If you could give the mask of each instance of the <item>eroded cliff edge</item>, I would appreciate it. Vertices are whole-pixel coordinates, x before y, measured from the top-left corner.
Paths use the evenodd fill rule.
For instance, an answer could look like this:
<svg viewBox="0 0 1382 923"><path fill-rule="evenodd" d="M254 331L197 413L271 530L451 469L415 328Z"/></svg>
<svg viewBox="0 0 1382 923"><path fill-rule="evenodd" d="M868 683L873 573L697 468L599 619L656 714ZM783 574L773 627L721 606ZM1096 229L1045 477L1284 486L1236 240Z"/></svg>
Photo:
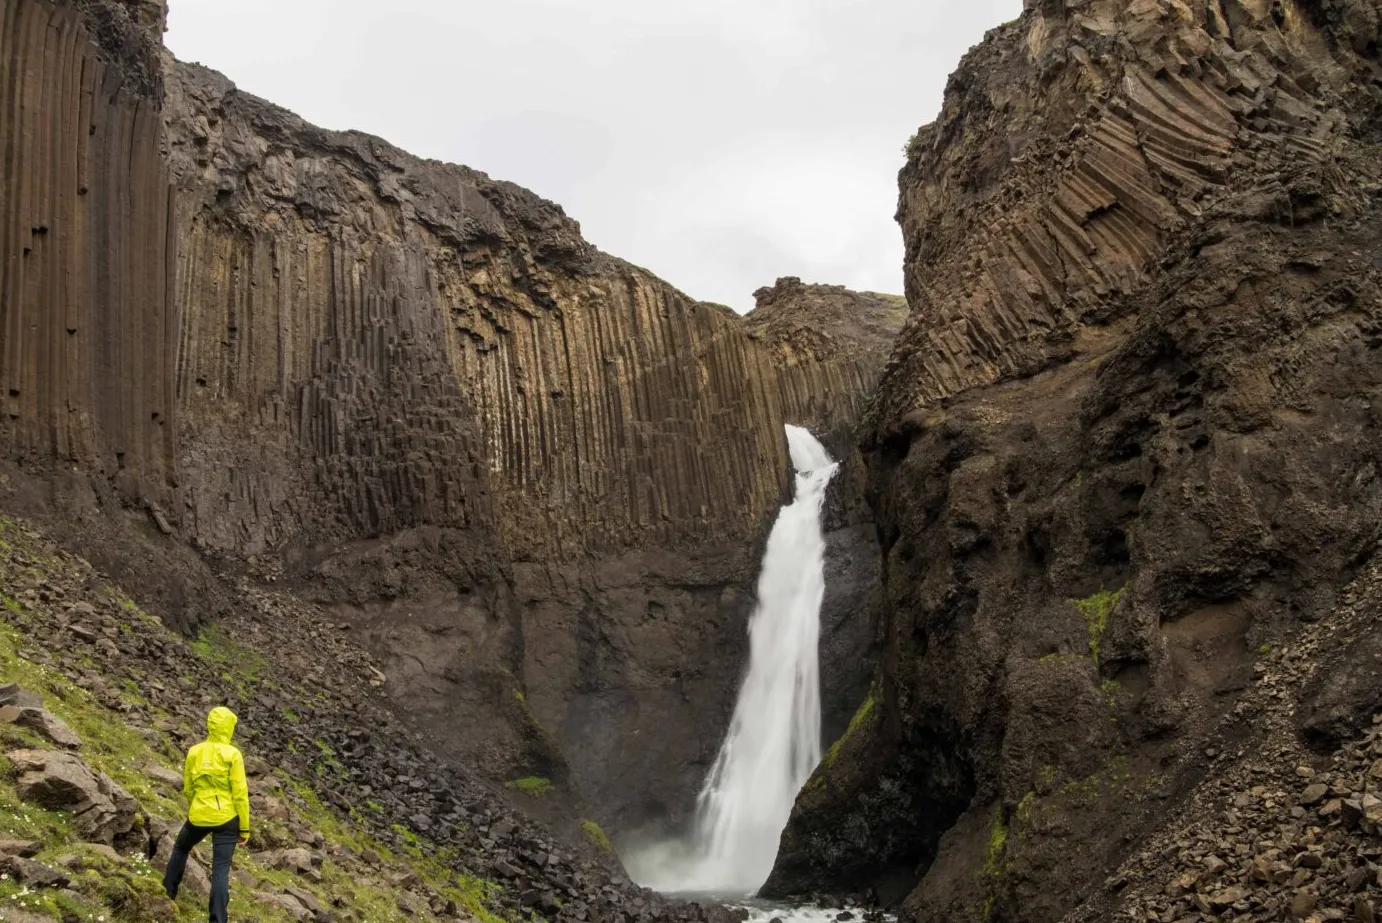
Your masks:
<svg viewBox="0 0 1382 923"><path fill-rule="evenodd" d="M1233 709L1263 650L1335 609L1336 595L1376 546L1382 501L1377 433L1382 313L1378 150L1380 6L1368 0L1328 2L1041 0L972 51L950 82L941 119L917 133L900 180L910 316L866 424L864 445L885 557L881 610L885 647L878 683L851 730L801 795L769 890L790 891L873 882L916 920L1055 920L1102 889L1105 874L1207 770L1223 739L1253 741L1252 713Z"/></svg>
<svg viewBox="0 0 1382 923"><path fill-rule="evenodd" d="M451 756L500 780L539 774L570 785L615 832L677 821L688 807L733 703L761 540L789 482L782 424L805 423L841 445L883 366L886 337L803 353L761 317L754 327L724 308L694 301L646 272L593 249L558 205L469 169L420 160L365 134L323 131L161 51L163 3L18 0L5 4L4 133L21 142L4 150L3 390L7 397L4 499L143 595L163 618L187 630L245 605L238 586L266 584L318 608L380 655L397 713ZM873 635L862 602L876 583L877 552L858 493L837 495L838 655L847 665L832 720L845 721ZM872 333L902 320L887 300L792 285L792 297L836 298L880 314ZM863 469L851 456L855 491Z"/></svg>

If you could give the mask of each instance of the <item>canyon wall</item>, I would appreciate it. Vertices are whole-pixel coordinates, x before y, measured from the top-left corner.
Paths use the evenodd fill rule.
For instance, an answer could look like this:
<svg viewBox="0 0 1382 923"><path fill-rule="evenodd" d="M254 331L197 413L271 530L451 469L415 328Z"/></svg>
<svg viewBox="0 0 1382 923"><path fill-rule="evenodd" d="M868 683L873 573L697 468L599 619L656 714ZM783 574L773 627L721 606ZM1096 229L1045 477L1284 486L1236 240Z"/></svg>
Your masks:
<svg viewBox="0 0 1382 923"><path fill-rule="evenodd" d="M375 535L423 524L496 531L516 560L581 559L589 553L752 540L787 483L782 423L808 417L833 425L854 412L879 363L792 362L787 376L730 310L694 301L642 270L594 250L556 204L466 168L424 162L364 134L325 132L246 94L212 71L169 63L167 122L173 174L179 187L179 302L185 311L178 389L207 458L189 457L187 534L209 549L254 553L288 546L306 548L338 535ZM277 455L302 454L295 478L210 455L278 441Z"/></svg>
<svg viewBox="0 0 1382 923"><path fill-rule="evenodd" d="M832 566L840 575L826 676L836 678L829 720L841 725L858 695L874 639L863 601L876 585L877 556L850 433L901 318L886 300L829 289L814 296L846 305L823 328L857 326L873 336L799 350L798 332L760 340L775 327L687 297L652 275L592 248L558 205L467 168L420 160L366 134L324 131L162 51L166 6L154 0L14 0L5 5L0 83L4 223L0 227L0 381L6 401L0 495L7 510L36 518L188 632L240 605L237 586L270 583L315 605L378 654L397 714L457 762L501 779L544 774L581 796L614 833L673 825L684 817L729 716L742 664L761 542L791 483L782 424L808 424L850 459L852 476L839 490Z"/></svg>
<svg viewBox="0 0 1382 923"><path fill-rule="evenodd" d="M157 44L120 10L81 14L66 4L43 2L6 2L0 22L0 110L6 114L0 153L0 297L0 389L6 404L0 432L12 458L78 464L100 478L118 482L134 496L161 502L171 495L176 463L177 437L174 373L177 314L172 288L175 250L171 216L173 197L166 168L161 159L161 81Z"/></svg>
<svg viewBox="0 0 1382 923"><path fill-rule="evenodd" d="M879 607L885 649L873 696L798 800L769 893L871 885L912 920L1054 920L1105 889L1105 876L1214 766L1223 749L1262 733L1252 710L1235 704L1257 674L1255 661L1327 613L1379 539L1382 307L1378 49L1382 6L1371 0L1040 0L970 53L950 82L940 118L917 133L900 180L910 316L864 426L863 443L885 561Z"/></svg>

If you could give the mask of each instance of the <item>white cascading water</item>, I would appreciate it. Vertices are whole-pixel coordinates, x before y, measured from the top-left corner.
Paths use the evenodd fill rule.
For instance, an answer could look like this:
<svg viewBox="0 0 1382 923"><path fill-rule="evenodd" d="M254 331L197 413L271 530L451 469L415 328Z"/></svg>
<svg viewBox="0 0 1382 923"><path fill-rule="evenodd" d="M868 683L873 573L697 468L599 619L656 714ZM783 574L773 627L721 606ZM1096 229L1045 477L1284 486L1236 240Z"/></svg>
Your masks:
<svg viewBox="0 0 1382 923"><path fill-rule="evenodd" d="M838 466L806 428L785 427L796 478L794 501L781 510L767 544L759 581L757 607L750 620L750 662L727 736L698 799L696 833L690 844L665 844L628 857L629 872L640 884L664 892L692 892L727 897L752 895L769 877L795 798L821 758L818 644L820 609L824 594L824 541L820 516L827 487Z"/></svg>

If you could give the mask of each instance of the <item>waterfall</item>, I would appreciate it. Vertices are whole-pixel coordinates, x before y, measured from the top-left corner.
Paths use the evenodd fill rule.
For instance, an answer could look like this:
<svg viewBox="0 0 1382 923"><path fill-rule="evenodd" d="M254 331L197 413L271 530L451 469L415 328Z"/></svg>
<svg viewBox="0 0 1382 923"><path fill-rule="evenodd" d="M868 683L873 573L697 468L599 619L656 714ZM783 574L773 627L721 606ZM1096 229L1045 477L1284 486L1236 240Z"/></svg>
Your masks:
<svg viewBox="0 0 1382 923"><path fill-rule="evenodd" d="M794 501L781 510L768 540L758 585L758 603L749 623L750 661L727 735L698 799L695 833L690 843L666 844L627 858L629 871L638 883L665 892L691 892L729 896L748 896L760 888L770 874L795 798L821 758L818 646L819 613L824 593L824 551L821 512L827 487L838 466L808 430L788 425L786 431L792 463L796 472Z"/></svg>

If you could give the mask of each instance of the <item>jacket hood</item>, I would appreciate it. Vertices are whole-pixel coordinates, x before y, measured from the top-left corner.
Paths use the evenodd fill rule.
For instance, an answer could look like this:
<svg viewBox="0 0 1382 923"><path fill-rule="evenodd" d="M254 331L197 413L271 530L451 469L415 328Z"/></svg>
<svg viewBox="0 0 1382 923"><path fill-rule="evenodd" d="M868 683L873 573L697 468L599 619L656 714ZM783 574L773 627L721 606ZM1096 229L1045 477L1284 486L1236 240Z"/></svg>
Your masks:
<svg viewBox="0 0 1382 923"><path fill-rule="evenodd" d="M234 713L225 707L216 707L209 713L207 721L208 739L218 743L230 743L238 719Z"/></svg>

